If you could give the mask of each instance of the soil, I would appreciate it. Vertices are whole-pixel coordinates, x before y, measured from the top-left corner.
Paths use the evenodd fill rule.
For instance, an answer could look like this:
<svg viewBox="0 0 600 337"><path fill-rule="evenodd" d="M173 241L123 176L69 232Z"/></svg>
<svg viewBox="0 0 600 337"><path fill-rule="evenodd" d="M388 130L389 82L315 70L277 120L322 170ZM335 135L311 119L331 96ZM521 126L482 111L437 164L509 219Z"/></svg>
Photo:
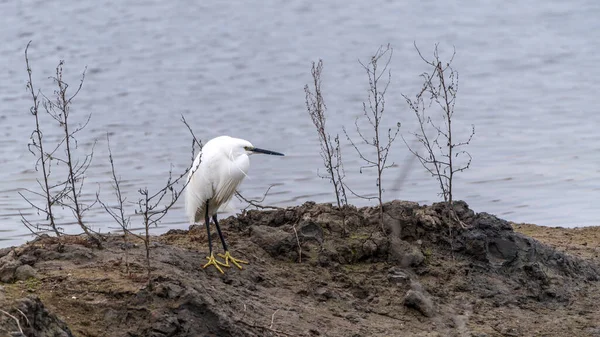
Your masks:
<svg viewBox="0 0 600 337"><path fill-rule="evenodd" d="M203 227L192 226L189 231L174 230L153 239L151 250L151 275L148 283L144 245L139 241L124 242L123 236L108 236L100 250L82 237L42 237L22 246L0 250L0 336L398 336L600 336L600 227L569 229L510 223L487 213L475 213L463 202L456 202L454 208L463 226L455 225L443 204L424 206L410 202L394 201L384 205L384 225L379 224L378 208L346 208L343 212L327 204L306 203L300 206L274 211L248 211L220 222L234 257L249 260L242 270L232 267L221 274L213 267L202 269L208 249L206 232ZM219 241L217 235L212 238L216 248Z"/></svg>

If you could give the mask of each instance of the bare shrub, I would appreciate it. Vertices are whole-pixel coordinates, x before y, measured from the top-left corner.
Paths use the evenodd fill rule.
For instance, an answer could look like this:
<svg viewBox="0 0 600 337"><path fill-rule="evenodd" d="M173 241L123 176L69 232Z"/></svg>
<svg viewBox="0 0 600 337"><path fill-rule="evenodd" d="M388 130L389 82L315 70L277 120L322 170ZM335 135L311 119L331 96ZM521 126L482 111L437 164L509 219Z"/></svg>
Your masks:
<svg viewBox="0 0 600 337"><path fill-rule="evenodd" d="M447 63L440 60L437 43L435 46L432 60L425 59L415 43L416 52L431 70L420 75L424 81L422 88L414 99L403 95L407 103L417 118L420 130L412 133L425 150L423 155L404 140L411 153L415 155L422 165L439 183L441 194L453 217L461 226L465 226L457 217L452 206L453 198L453 183L454 175L469 168L472 158L470 154L461 148L469 144L475 133L474 125L471 125L471 132L465 141L457 142L453 134L452 124L458 87L458 74L451 65L455 54L455 50ZM442 122L435 121L429 108L439 108ZM455 162L464 157L463 163Z"/></svg>
<svg viewBox="0 0 600 337"><path fill-rule="evenodd" d="M84 222L83 219L84 213L90 209L93 205L86 205L81 202L81 194L84 184L85 178L85 174L92 161L93 155L93 148L90 153L83 154L83 161L75 157L74 153L78 148L78 143L75 135L84 129L92 118L90 113L84 123L73 128L69 121L72 100L77 96L81 89L85 78L85 69L82 75L81 80L78 87L72 95L66 94L69 86L63 79L63 69L64 61L60 61L56 69L56 75L53 79L58 88L55 92L55 100L46 99L43 104L45 109L59 124L62 128L64 135L63 139L65 156L64 158L57 157L56 160L60 163L65 164L67 168L67 179L63 185L62 196L59 200L61 205L71 210L77 222L85 234L100 247L100 241Z"/></svg>
<svg viewBox="0 0 600 337"><path fill-rule="evenodd" d="M107 132L107 145L109 153L109 158L111 169L112 186L116 199L116 204L113 206L109 206L100 199L98 190L96 195L96 199L104 209L117 223L123 231L123 235L125 250L125 258L126 274L129 274L129 242L128 237L130 226L130 216L126 215L126 206L125 208L126 199L123 195L120 185L121 181L121 177L117 176L111 147L110 146L110 139Z"/></svg>
<svg viewBox="0 0 600 337"><path fill-rule="evenodd" d="M152 192L146 187L138 189L140 197L135 203L134 214L141 216L142 221L143 234L138 234L133 232L130 227L130 217L124 215L129 212L125 211L126 200L121 193L120 184L120 177L117 175L109 142L109 158L111 166L113 188L115 189L116 205L112 207L101 201L97 194L97 199L103 207L119 225L124 233L124 239L127 243L127 235L131 235L142 241L144 245L148 286L152 289L151 269L151 257L152 239L150 233L150 229L157 226L175 204L188 183L181 184L181 182L186 176L194 168L192 167L196 151L196 146L202 147L202 143L195 136L189 125L182 115L182 121L186 126L192 135L192 150L191 163L180 175L174 176L172 164L168 173L165 184L155 192Z"/></svg>
<svg viewBox="0 0 600 337"><path fill-rule="evenodd" d="M179 183L194 169L193 166L195 150L196 145L202 146L202 143L196 138L184 117L182 115L182 121L187 127L192 134L193 138L192 145L192 153L191 162L184 172L177 176L173 176L172 165L167 176L167 180L163 187L153 193L149 191L147 187L138 189L138 192L141 196L136 203L137 207L134 213L142 216L142 223L144 230L144 235L135 235L144 242L146 256L148 284L152 288L151 275L150 254L151 244L150 227L156 227L162 219L175 204L181 195L187 185L187 181L183 184Z"/></svg>
<svg viewBox="0 0 600 337"><path fill-rule="evenodd" d="M184 189L187 184L183 184L180 188L178 184L187 175L191 168L189 166L181 175L174 177L171 165L165 185L157 191L152 193L147 187L141 188L137 191L142 196L138 199L135 214L142 216L142 225L144 229L144 235L135 235L142 240L145 246L148 282L149 286L152 287L151 278L151 266L150 261L151 237L149 232L151 227L156 227L160 221L164 217L179 198Z"/></svg>
<svg viewBox="0 0 600 337"><path fill-rule="evenodd" d="M348 140L354 148L361 159L365 164L360 167L360 173L365 169L375 168L377 176L376 180L377 192L377 196L371 197L358 194L349 189L352 194L360 198L367 199L377 199L379 204L379 221L383 231L383 192L384 192L382 179L384 170L394 165L387 163L389 151L398 134L400 127L400 123L397 123L396 127L392 129L382 130L382 119L385 108L385 96L391 80L391 72L388 68L393 54L393 49L388 45L385 47L380 47L367 64L360 62L367 74L369 84L368 97L368 102L363 102L363 117L367 120L369 128L372 128L373 132L372 136L367 136L365 131L363 131L359 125L359 118L357 117L355 121L355 125L356 131L360 139L357 143L352 140L345 128L343 130ZM363 144L373 148L375 152L375 159L366 155L359 149L358 144ZM381 61L386 62L381 70L380 63ZM383 75L387 75L386 77L382 79Z"/></svg>
<svg viewBox="0 0 600 337"><path fill-rule="evenodd" d="M320 59L317 64L312 63L313 93L309 85L305 85L306 106L313 123L316 127L319 138L321 149L320 153L328 175L318 175L322 178L329 179L333 186L336 198L338 209L342 210L343 206L347 205L347 197L343 180L345 176L338 133L332 141L330 134L326 130L326 112L327 108L325 104L321 90L321 75L323 67L323 63Z"/></svg>
<svg viewBox="0 0 600 337"><path fill-rule="evenodd" d="M28 88L32 96L33 105L30 111L35 117L36 128L31 135L29 149L38 159L36 163L41 163L44 183L39 183L43 193L33 192L37 195L45 197L46 201L44 208L37 206L21 194L25 200L39 212L46 214L47 218L50 222L48 226L58 235L60 235L52 207L57 206L71 210L78 224L85 234L100 248L101 242L98 234L93 232L84 222L84 213L90 209L94 203L86 205L81 202L81 195L85 179L85 174L92 161L93 155L93 149L88 153L79 154L79 149L76 135L86 127L92 115L88 115L84 123L74 126L70 119L72 101L79 93L83 85L85 77L85 70L83 71L79 85L74 92L68 91L69 85L63 79L63 69L64 61L59 61L52 79L56 86L53 99L46 96L40 91L36 94L31 79L31 71L27 52L30 44L28 44L25 51L26 64L29 77ZM39 107L41 94L41 103L47 115L55 121L61 129L63 136L50 152L44 149L43 133L40 124ZM50 184L51 167L53 162L66 168L66 178ZM23 217L23 223L31 229L31 223Z"/></svg>

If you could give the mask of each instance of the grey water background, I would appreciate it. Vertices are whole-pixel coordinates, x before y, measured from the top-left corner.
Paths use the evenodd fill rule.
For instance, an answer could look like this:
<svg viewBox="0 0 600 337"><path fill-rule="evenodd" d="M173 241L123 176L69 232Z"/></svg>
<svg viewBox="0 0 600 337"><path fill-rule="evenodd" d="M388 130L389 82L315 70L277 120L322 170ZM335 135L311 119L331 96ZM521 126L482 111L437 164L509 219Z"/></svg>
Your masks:
<svg viewBox="0 0 600 337"><path fill-rule="evenodd" d="M468 149L473 157L471 169L456 176L455 199L465 199L474 210L489 212L513 221L568 227L599 224L600 166L599 100L600 56L600 1L590 0L529 2L497 1L341 1L172 1L5 1L0 1L1 22L0 43L0 246L16 245L32 238L20 221L21 212L35 223L39 217L16 192L36 188L35 159L26 147L33 127L23 53L28 40L32 40L30 55L35 85L49 95L54 89L50 78L59 59L65 59L65 80L75 87L85 66L89 67L82 90L73 103L72 120L80 124L90 112L93 116L85 132L79 135L79 149L88 152L96 139L93 163L86 178L84 202L93 202L97 189L106 201L113 202L105 135L109 131L117 168L128 201L137 201L137 189L148 186L152 191L164 184L171 162L178 173L189 164L191 147L189 134L179 117L183 114L202 141L223 134L249 139L256 146L284 152L286 157L252 156L250 173L240 190L248 197L260 197L270 184L275 184L264 203L279 206L297 205L306 201L333 202L332 187L315 173L322 166L317 135L305 110L303 86L310 81L310 62L324 59L323 90L328 108L328 129L337 134L345 124L354 139L353 120L362 115L362 103L367 97L367 78L357 59L368 60L379 46L389 43L395 49L391 63L392 79L386 98L385 127L402 122L401 134L409 139L416 126L414 115L408 109L400 93L414 95L420 88L419 74L427 70L412 46L415 40L426 57L438 41L442 58L447 59L456 47L455 68L460 74L455 120L456 134L466 134L474 123L477 133ZM439 200L437 183L415 162L400 190L392 187L411 156L400 139L393 147L389 158L398 165L384 173L385 200L400 199L429 203ZM370 194L376 191L374 170L358 171L362 163L342 135L347 182L357 193ZM154 232L188 227L182 199ZM85 218L94 229L104 232L118 230L116 224L97 206L89 211ZM60 213L66 232L78 232L68 213ZM57 128L47 123L46 139L57 138ZM354 205L369 205L375 202L349 198ZM140 218L133 216L132 227L139 227Z"/></svg>

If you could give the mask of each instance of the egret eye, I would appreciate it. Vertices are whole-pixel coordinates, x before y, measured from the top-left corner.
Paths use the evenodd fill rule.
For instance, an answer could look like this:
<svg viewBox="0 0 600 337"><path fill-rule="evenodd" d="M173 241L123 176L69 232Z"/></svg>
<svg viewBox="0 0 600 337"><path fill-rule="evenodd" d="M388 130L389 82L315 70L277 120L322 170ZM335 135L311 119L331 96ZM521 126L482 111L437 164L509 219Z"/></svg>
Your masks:
<svg viewBox="0 0 600 337"><path fill-rule="evenodd" d="M247 151L251 150L250 149L250 147L246 146L244 146L244 149Z"/></svg>

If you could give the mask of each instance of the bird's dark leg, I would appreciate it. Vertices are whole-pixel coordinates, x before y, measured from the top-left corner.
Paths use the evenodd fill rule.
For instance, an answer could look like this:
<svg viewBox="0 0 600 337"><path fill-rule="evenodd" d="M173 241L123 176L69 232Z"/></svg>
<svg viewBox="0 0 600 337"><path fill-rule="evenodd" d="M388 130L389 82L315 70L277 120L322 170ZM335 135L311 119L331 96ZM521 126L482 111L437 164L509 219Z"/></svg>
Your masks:
<svg viewBox="0 0 600 337"><path fill-rule="evenodd" d="M226 243L223 235L220 228L219 224L218 223L217 216L215 213L212 218L214 223L216 227L221 241L223 246L224 251L228 251Z"/></svg>
<svg viewBox="0 0 600 337"><path fill-rule="evenodd" d="M213 219L222 243L225 254L218 254L218 256L225 259L225 265L229 267L229 261L230 261L236 266L240 269L242 269L242 267L239 263L248 264L248 262L246 261L240 260L232 257L229 252L223 235L220 228L219 223L218 225L217 214L213 215Z"/></svg>
<svg viewBox="0 0 600 337"><path fill-rule="evenodd" d="M226 260L225 264L220 262L215 259L212 249L212 242L210 233L210 229L209 204L210 199L206 201L205 210L205 223L207 231L208 240L209 246L209 256L207 256L208 262L202 267L205 268L211 265L215 266L219 272L224 273L220 266L230 267L229 266ZM223 240L219 227L217 226L218 230L222 240Z"/></svg>
<svg viewBox="0 0 600 337"><path fill-rule="evenodd" d="M207 232L208 241L209 245L209 254L212 255L212 243L210 231L210 226L209 209L209 200L207 200L205 210L205 224Z"/></svg>

